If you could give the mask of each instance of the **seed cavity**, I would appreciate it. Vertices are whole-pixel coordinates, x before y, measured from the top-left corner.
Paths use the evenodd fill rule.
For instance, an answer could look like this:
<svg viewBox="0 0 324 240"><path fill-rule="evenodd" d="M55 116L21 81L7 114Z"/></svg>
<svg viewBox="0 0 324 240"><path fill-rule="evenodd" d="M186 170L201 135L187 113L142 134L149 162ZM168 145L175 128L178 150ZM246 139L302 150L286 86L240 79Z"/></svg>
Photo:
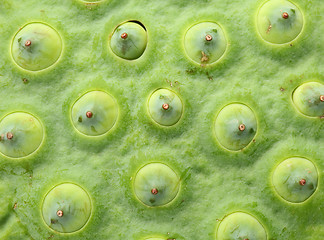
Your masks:
<svg viewBox="0 0 324 240"><path fill-rule="evenodd" d="M26 48L27 47L31 45L31 41L29 40L28 39L25 43Z"/></svg>
<svg viewBox="0 0 324 240"><path fill-rule="evenodd" d="M289 18L289 14L286 12L285 11L282 15L282 18L287 19Z"/></svg>
<svg viewBox="0 0 324 240"><path fill-rule="evenodd" d="M57 214L58 217L63 217L63 211L62 210L58 210L56 214Z"/></svg>
<svg viewBox="0 0 324 240"><path fill-rule="evenodd" d="M205 38L207 42L208 41L211 41L213 39L211 35L207 34Z"/></svg>
<svg viewBox="0 0 324 240"><path fill-rule="evenodd" d="M242 131L244 131L246 127L245 126L244 124L240 124L239 126L239 130Z"/></svg>
<svg viewBox="0 0 324 240"><path fill-rule="evenodd" d="M154 195L158 194L158 189L154 188L151 190L152 195L153 194Z"/></svg>
<svg viewBox="0 0 324 240"><path fill-rule="evenodd" d="M164 110L168 110L169 108L169 104L165 103L162 105L162 107Z"/></svg>
<svg viewBox="0 0 324 240"><path fill-rule="evenodd" d="M93 114L91 111L87 111L86 114L87 119L88 118L92 118Z"/></svg>
<svg viewBox="0 0 324 240"><path fill-rule="evenodd" d="M128 34L126 33L122 33L121 36L122 39L126 39L128 36Z"/></svg>
<svg viewBox="0 0 324 240"><path fill-rule="evenodd" d="M299 182L300 185L303 186L306 184L306 180L305 179L301 179Z"/></svg>

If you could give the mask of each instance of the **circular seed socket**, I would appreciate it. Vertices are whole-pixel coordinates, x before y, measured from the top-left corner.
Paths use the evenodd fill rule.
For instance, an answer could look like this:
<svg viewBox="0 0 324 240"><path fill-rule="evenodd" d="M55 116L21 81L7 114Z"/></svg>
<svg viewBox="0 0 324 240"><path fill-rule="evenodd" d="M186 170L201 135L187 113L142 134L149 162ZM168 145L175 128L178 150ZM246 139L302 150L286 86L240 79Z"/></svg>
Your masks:
<svg viewBox="0 0 324 240"><path fill-rule="evenodd" d="M242 240L248 239L249 240L267 240L267 234L264 228L260 222L255 218L249 214L241 212L235 212L225 217L221 222L217 230L217 235L216 240L227 240L229 239Z"/></svg>
<svg viewBox="0 0 324 240"><path fill-rule="evenodd" d="M37 150L40 146L43 140L44 136L44 132L43 127L40 121L32 115L27 113L21 112L16 112L8 115L3 118L0 122L0 152L4 155L8 157L15 158L19 158L27 156L31 154Z"/></svg>
<svg viewBox="0 0 324 240"><path fill-rule="evenodd" d="M101 91L92 91L87 93L77 100L74 104L72 108L71 115L72 122L75 128L80 132L86 135L93 136L98 136L106 133L113 127L116 122L118 115L118 106L116 100L109 94L105 92Z"/></svg>
<svg viewBox="0 0 324 240"><path fill-rule="evenodd" d="M166 165L161 163L150 163L142 168L138 171L135 177L134 184L134 191L137 197L141 202L150 207L161 206L165 205L171 202L176 196L179 191L180 187L180 180L176 173L172 169ZM153 191L151 190L156 189Z"/></svg>
<svg viewBox="0 0 324 240"><path fill-rule="evenodd" d="M146 48L147 44L147 33L145 28L139 23L130 21L122 24L117 27L114 32L111 38L110 45L113 52L118 56L124 59L131 60L139 58L144 52Z"/></svg>
<svg viewBox="0 0 324 240"><path fill-rule="evenodd" d="M12 57L16 64L25 69L31 71L37 71L42 70L49 67L59 60L62 50L62 42L61 38L56 30L49 26L45 24L41 23L29 23L18 31L13 39L12 44L11 51Z"/></svg>
<svg viewBox="0 0 324 240"><path fill-rule="evenodd" d="M265 3L259 10L257 17L257 28L259 33L264 40L271 43L276 44L282 44L287 43L295 39L301 32L303 28L304 20L302 13L298 7L289 1L283 0L272 0Z"/></svg>
<svg viewBox="0 0 324 240"><path fill-rule="evenodd" d="M274 171L272 179L274 188L279 195L287 201L295 203L299 203L304 201L310 197L315 191L317 187L318 181L318 175L317 170L314 164L310 161L304 158L297 157L293 157L285 160L278 165Z"/></svg>
<svg viewBox="0 0 324 240"><path fill-rule="evenodd" d="M74 184L70 183L64 183L55 187L47 193L44 199L42 209L42 215L45 222L50 228L58 232L65 233L71 233L79 230L85 226L89 219L92 211L91 202L90 198L88 194L85 190L78 186Z"/></svg>
<svg viewBox="0 0 324 240"><path fill-rule="evenodd" d="M226 50L227 46L227 41L224 32L220 26L216 23L210 22L203 22L195 25L188 29L185 35L184 40L184 45L186 53L190 59L199 64L211 64L215 62L221 58L224 54Z"/></svg>
<svg viewBox="0 0 324 240"><path fill-rule="evenodd" d="M316 117L323 116L324 114L324 85L318 82L309 82L301 85L293 92L293 102L297 109L303 114L312 117Z"/></svg>
<svg viewBox="0 0 324 240"><path fill-rule="evenodd" d="M157 89L150 97L148 103L148 111L152 119L157 123L164 126L169 126L173 125L177 123L181 117L183 112L183 105L181 100L176 93L170 90L166 89Z"/></svg>
<svg viewBox="0 0 324 240"><path fill-rule="evenodd" d="M220 111L216 119L215 124L215 129L216 137L220 144L225 148L229 150L236 151L240 150L247 146L253 139L256 134L257 128L257 121L255 115L251 109L247 105L237 103L233 103L226 106Z"/></svg>

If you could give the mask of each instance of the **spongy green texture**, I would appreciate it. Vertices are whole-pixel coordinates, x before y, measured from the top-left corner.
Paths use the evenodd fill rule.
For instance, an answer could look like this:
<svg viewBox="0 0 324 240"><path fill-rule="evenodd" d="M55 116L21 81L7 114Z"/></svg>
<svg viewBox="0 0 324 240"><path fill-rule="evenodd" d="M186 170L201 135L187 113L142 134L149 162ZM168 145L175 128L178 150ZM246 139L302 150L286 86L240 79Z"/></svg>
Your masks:
<svg viewBox="0 0 324 240"><path fill-rule="evenodd" d="M324 130L323 117L307 117L296 108L292 100L293 91L304 82L324 82L324 27L323 23L324 2L320 0L293 0L303 14L304 26L297 38L286 44L272 44L263 40L257 30L257 13L266 0L179 0L152 1L148 0L107 0L92 4L77 0L2 0L0 6L0 117L16 111L29 112L44 124L45 138L40 148L29 156L17 160L0 156L0 239L49 239L78 240L85 239L140 240L154 238L185 240L215 240L218 226L226 216L235 212L245 212L256 218L265 229L268 239L298 239L321 240L324 235L323 181L324 161ZM49 190L63 182L73 183L83 188L90 196L92 205L91 217L85 226L77 232L66 234L53 231L44 221L42 215L42 203ZM14 37L20 28L31 22L43 22L57 31L62 39L63 49L59 61L42 71L28 71L14 64L10 49ZM76 130L71 121L71 109L76 100L93 89L110 93L118 104L119 118L107 134L96 137L85 136ZM317 190L303 203L291 203L282 199L274 189L272 179L275 167L284 160L293 157L303 157L314 163L318 172ZM176 199L163 207L147 207L136 198L133 188L136 171L151 162L161 162L173 169L182 182ZM251 107L257 119L258 130L251 143L240 151L235 152L224 149L216 139L214 127L217 114L229 103L240 103ZM192 61L184 49L184 36L188 29L199 22L215 22L222 27L228 44L224 55L214 64L202 66ZM110 46L110 39L116 27L127 21L136 21L144 25L147 32L147 46L142 56L132 61L116 57ZM173 90L183 102L183 115L176 125L167 127L158 125L151 119L147 109L148 97L159 87Z"/></svg>

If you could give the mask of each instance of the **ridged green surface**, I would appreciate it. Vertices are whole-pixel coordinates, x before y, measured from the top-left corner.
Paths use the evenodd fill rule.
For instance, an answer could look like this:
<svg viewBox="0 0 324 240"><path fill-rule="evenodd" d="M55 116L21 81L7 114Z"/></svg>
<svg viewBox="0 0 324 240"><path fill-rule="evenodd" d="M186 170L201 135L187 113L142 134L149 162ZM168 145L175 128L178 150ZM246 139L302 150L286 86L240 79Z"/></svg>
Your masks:
<svg viewBox="0 0 324 240"><path fill-rule="evenodd" d="M259 35L256 25L256 18L259 7L266 1L260 0L191 0L185 1L107 0L97 5L86 5L77 0L2 0L0 6L0 118L14 111L28 112L40 119L45 129L45 138L40 149L26 158L18 159L0 158L0 239L18 240L69 239L74 240L86 239L141 240L149 238L201 240L216 239L216 231L223 218L234 212L243 212L251 214L265 227L268 239L324 239L324 194L323 190L324 152L324 128L323 119L306 117L297 110L292 101L292 93L301 83L317 81L324 84L324 27L323 23L324 2L320 0L294 0L304 15L304 29L295 41L280 46L267 43ZM43 199L49 190L63 182L70 182L81 186L89 193L93 208L89 222L81 230L71 234L61 234L51 230L43 220L41 211ZM26 71L16 65L9 52L12 40L19 28L30 22L44 22L57 30L63 40L63 51L59 61L47 69L36 72ZM118 104L119 115L116 124L108 133L97 137L88 137L77 132L70 120L71 108L77 98L92 90L106 91L115 98ZM136 171L150 162L161 162L172 168L181 179L181 189L176 198L168 205L154 208L143 205L134 195L133 184ZM281 161L293 157L303 157L313 162L318 170L318 183L316 192L303 203L290 203L282 199L273 188L272 179L274 169ZM216 140L214 128L216 116L223 107L233 102L247 104L257 116L258 129L253 141L240 152L227 151ZM219 23L225 33L228 44L225 55L215 64L205 67L195 63L186 55L183 43L185 33L194 23L209 21ZM118 58L110 48L109 41L116 26L128 20L139 20L147 30L147 47L139 59L131 61ZM177 93L183 102L183 114L178 123L170 127L161 127L152 120L147 110L147 102L150 94L160 88L167 88Z"/></svg>

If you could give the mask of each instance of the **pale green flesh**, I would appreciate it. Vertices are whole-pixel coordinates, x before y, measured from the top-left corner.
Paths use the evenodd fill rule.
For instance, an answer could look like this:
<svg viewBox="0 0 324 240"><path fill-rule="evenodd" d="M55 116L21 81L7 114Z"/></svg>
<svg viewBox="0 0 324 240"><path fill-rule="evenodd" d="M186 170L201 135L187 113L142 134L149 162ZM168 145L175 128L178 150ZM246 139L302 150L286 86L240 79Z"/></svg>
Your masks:
<svg viewBox="0 0 324 240"><path fill-rule="evenodd" d="M112 96L105 92L99 91L91 91L84 95L73 104L71 115L72 123L77 130L82 133L86 135L92 136L96 136L104 134L110 130L114 125L117 119L118 115L118 106L115 99ZM87 116L88 112L92 113L91 117Z"/></svg>
<svg viewBox="0 0 324 240"><path fill-rule="evenodd" d="M3 209L0 213L0 239L18 240L57 239L61 240L114 239L142 240L150 237L181 240L194 239L215 240L217 229L221 219L233 212L241 211L253 215L265 228L269 239L321 239L324 234L323 215L323 187L324 151L322 142L324 134L323 119L305 116L296 107L292 99L293 93L303 83L313 81L324 84L323 44L324 40L322 18L324 2L319 0L306 1L293 0L304 15L303 30L297 38L286 44L270 44L262 39L258 31L256 21L258 10L266 2L261 0L231 1L218 0L202 1L195 0L185 1L104 1L99 4L86 4L76 0L23 0L2 0L0 6L0 86L1 119L9 113L19 111L29 112L38 117L44 128L45 138L39 149L21 160L0 156L0 176L1 198ZM42 203L49 190L61 182L72 182L85 188L92 200L92 214L86 225L78 231L71 233L58 233L47 226L42 217ZM12 60L10 48L14 37L21 26L34 21L44 22L57 31L62 38L63 50L58 61L43 71L31 71L21 68ZM118 104L118 117L112 129L99 137L90 137L77 131L71 120L71 107L85 92L101 90L112 95ZM316 191L304 202L292 203L283 199L274 189L272 179L274 170L283 160L296 156L301 156L311 160L318 169L318 183ZM137 199L133 187L134 177L139 169L152 161L164 163L174 170L182 181L178 195L168 204L158 207L148 207ZM230 151L221 145L215 136L215 123L217 115L224 106L234 102L243 103L252 109L257 119L257 132L254 138L243 150ZM224 31L228 45L224 55L217 61L204 67L188 58L184 45L184 37L189 28L200 22L216 22ZM116 56L111 49L110 40L116 26L130 20L141 21L147 30L147 46L141 57L131 61ZM149 98L155 90L162 88L171 90L179 96L183 105L183 113L178 122L170 127L161 126L150 117L147 107ZM23 83L22 78L28 79L28 83Z"/></svg>
<svg viewBox="0 0 324 240"><path fill-rule="evenodd" d="M217 139L222 146L228 149L233 151L237 151L242 149L248 145L253 139L256 133L257 129L257 122L256 117L251 109L247 106L243 104L235 103L226 106L221 110L216 118L215 125L215 131ZM244 126L242 130L239 129L240 125Z"/></svg>
<svg viewBox="0 0 324 240"><path fill-rule="evenodd" d="M289 1L283 0L273 0L265 3L260 9L258 13L257 20L257 26L259 33L264 40L271 43L278 44L282 44L287 43L294 40L298 36L302 30L304 22L304 18L299 8L295 5ZM284 18L281 16L285 13L288 13L288 18Z"/></svg>
<svg viewBox="0 0 324 240"><path fill-rule="evenodd" d="M61 38L58 33L54 29L44 23L35 23L29 23L25 26L23 26L14 38L12 44L12 48L11 50L14 61L21 67L27 70L33 71L37 71L42 70L49 67L55 63L59 58L61 54L62 50L62 42ZM27 41L30 41L30 45L25 45Z"/></svg>
<svg viewBox="0 0 324 240"><path fill-rule="evenodd" d="M87 222L90 217L91 213L91 201L87 193L80 187L74 184L68 183L63 183L51 189L45 197L42 207L42 215L45 222L50 228L58 232L67 233L71 233L77 231L83 227ZM62 211L63 215L58 217L57 213L58 211Z"/></svg>
<svg viewBox="0 0 324 240"><path fill-rule="evenodd" d="M179 178L175 172L169 167L164 164L158 163L150 163L139 170L136 175L134 181L134 191L138 199L143 203L148 206L152 207L165 205L171 202L176 196L178 194L181 183ZM157 190L157 194L152 194L152 188Z"/></svg>
<svg viewBox="0 0 324 240"><path fill-rule="evenodd" d="M324 116L324 101L320 101L320 96L324 96L324 84L317 82L307 82L309 83L304 83L297 88L294 92L292 98L293 96L293 101L296 107L301 113L311 117L317 117Z"/></svg>
<svg viewBox="0 0 324 240"><path fill-rule="evenodd" d="M317 170L313 163L308 160L304 158L290 158L285 160L277 166L273 174L272 180L274 188L281 197L287 201L295 203L299 203L304 201L307 199L316 191L318 182L318 175ZM299 184L301 180L305 180L307 182L303 185Z"/></svg>
<svg viewBox="0 0 324 240"><path fill-rule="evenodd" d="M219 240L243 240L247 239L250 240L267 240L267 236L266 232L264 228L257 219L250 215L246 213L241 212L237 212L229 215L224 218L220 223L218 227L216 239Z"/></svg>
<svg viewBox="0 0 324 240"><path fill-rule="evenodd" d="M42 125L39 120L32 115L28 113L20 112L16 112L8 115L3 118L0 122L0 136L2 136L2 140L0 142L0 152L4 155L8 157L15 158L19 158L27 156L31 154L38 149L42 142L44 137L44 133ZM12 139L10 135L8 140L8 134L12 133Z"/></svg>
<svg viewBox="0 0 324 240"><path fill-rule="evenodd" d="M183 105L181 100L177 95L176 93L167 89L158 89L151 95L148 101L148 110L149 114L152 119L152 120L161 125L166 126L171 126L177 123L181 117L182 115L183 109ZM163 104L167 104L167 109L163 108Z"/></svg>
<svg viewBox="0 0 324 240"><path fill-rule="evenodd" d="M185 35L184 40L184 46L187 54L189 58L190 58L195 62L199 64L211 64L217 61L225 52L227 45L227 41L224 32L220 26L216 23L210 22L203 22L195 25L190 28ZM211 38L211 40L206 40L206 36Z"/></svg>

